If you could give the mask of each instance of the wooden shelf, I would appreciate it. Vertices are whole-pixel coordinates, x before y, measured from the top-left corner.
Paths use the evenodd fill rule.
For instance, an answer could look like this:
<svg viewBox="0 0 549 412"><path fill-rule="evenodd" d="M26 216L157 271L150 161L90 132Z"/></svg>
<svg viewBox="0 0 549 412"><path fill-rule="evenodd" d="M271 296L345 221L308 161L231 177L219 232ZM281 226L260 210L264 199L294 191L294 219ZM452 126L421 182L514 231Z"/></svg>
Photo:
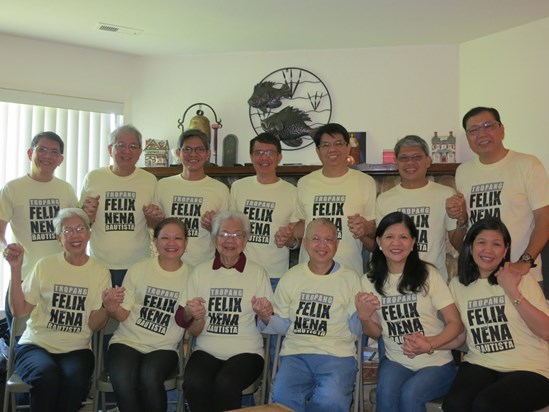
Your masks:
<svg viewBox="0 0 549 412"><path fill-rule="evenodd" d="M252 166L236 166L232 167L216 166L208 166L206 169L206 174L212 177L243 177L256 174ZM361 164L351 167L373 176L392 175L398 175L395 164ZM278 166L277 171L278 176L302 176L320 168L320 165L289 165L287 166ZM442 163L438 164L432 164L427 173L429 175L454 175L459 163ZM144 169L155 175L159 179L175 175L181 173L181 166L172 166L168 167L145 167Z"/></svg>

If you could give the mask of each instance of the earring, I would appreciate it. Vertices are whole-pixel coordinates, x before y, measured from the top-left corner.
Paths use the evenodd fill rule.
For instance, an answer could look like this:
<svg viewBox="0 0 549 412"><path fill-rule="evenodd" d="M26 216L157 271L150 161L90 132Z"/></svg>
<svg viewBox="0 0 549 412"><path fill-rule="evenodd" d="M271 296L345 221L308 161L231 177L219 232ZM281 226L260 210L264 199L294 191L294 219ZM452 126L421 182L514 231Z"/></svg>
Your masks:
<svg viewBox="0 0 549 412"><path fill-rule="evenodd" d="M381 246L380 245L379 249L381 252L383 250Z"/></svg>

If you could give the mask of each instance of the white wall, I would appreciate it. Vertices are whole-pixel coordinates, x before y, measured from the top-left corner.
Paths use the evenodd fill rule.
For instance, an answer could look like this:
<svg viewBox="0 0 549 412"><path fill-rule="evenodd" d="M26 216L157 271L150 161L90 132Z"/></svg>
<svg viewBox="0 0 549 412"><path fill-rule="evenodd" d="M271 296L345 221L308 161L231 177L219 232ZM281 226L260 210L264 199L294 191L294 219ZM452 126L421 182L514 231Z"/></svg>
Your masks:
<svg viewBox="0 0 549 412"><path fill-rule="evenodd" d="M418 134L429 139L436 129L442 136L459 129L458 96L458 48L453 46L428 46L424 47L395 47L354 50L336 50L250 54L230 54L210 56L196 56L148 60L140 68L140 78L132 100L131 119L147 137L169 138L174 144L179 133L177 122L187 107L196 102L206 102L214 108L224 123L219 135L223 137L230 133L239 137L239 163L249 162L248 142L254 135L248 116L247 101L253 91L253 86L274 70L285 67L301 67L314 73L325 83L331 95L333 111L331 120L343 124L349 131L368 131L367 162L380 164L382 149L393 147L397 139L407 134ZM318 163L314 147L292 152L285 152L283 162ZM187 128L193 113L184 120Z"/></svg>
<svg viewBox="0 0 549 412"><path fill-rule="evenodd" d="M132 86L134 82L134 68L137 64L137 59L131 56L57 44L4 35L0 35L0 88L52 94L90 99L94 99L124 103L126 112L131 109L131 100Z"/></svg>
<svg viewBox="0 0 549 412"><path fill-rule="evenodd" d="M506 130L505 143L508 148L533 154L535 153L549 170L549 146L547 142L549 111L549 19L544 19L460 45L460 112L461 116L474 106L488 106L497 107Z"/></svg>
<svg viewBox="0 0 549 412"><path fill-rule="evenodd" d="M335 50L248 54L231 54L155 59L147 59L8 36L0 34L0 88L14 89L121 102L125 103L125 120L134 123L149 138L168 138L174 146L179 132L177 121L190 104L202 101L212 105L224 123L219 137L232 133L239 137L239 163L248 161L248 141L254 134L248 118L248 100L255 84L276 69L292 66L302 67L314 73L323 80L331 94L333 106L332 121L340 122L350 130L368 132L367 162L380 164L382 148L391 148L397 139L409 133L418 134L429 139L435 130L442 134L459 129L458 90L459 83L458 46L391 47L354 50ZM286 152L284 161L311 164L319 160L311 147L297 152Z"/></svg>

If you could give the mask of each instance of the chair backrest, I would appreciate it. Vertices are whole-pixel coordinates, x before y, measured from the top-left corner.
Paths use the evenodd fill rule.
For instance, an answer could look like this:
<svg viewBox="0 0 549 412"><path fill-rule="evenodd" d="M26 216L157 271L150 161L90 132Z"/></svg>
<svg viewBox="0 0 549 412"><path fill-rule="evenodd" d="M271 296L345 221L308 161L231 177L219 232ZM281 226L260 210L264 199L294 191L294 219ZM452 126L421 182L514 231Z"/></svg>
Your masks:
<svg viewBox="0 0 549 412"><path fill-rule="evenodd" d="M23 392L27 392L28 386L23 383L14 385L14 389L10 383L10 379L14 372L14 350L17 340L17 338L21 336L25 330L27 325L27 321L30 316L30 314L20 317L15 317L12 319L12 323L10 331L9 347L9 351L6 368L6 383L4 392L3 411L8 411L10 402L16 400L10 396L12 391Z"/></svg>
<svg viewBox="0 0 549 412"><path fill-rule="evenodd" d="M14 350L17 339L19 337L23 334L26 328L26 323L30 315L31 314L21 317L13 317L12 324L10 329L9 350L9 355L7 363L7 375L6 375L8 379L12 375L14 367Z"/></svg>

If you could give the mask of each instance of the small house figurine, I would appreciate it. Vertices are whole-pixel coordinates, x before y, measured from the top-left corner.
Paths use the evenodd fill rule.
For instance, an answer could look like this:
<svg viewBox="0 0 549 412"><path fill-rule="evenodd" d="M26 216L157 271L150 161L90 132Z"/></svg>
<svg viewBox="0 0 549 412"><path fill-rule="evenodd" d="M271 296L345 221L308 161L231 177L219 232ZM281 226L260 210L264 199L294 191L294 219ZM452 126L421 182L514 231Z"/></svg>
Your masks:
<svg viewBox="0 0 549 412"><path fill-rule="evenodd" d="M144 150L145 156L145 167L167 167L169 164L169 144L168 140L147 139Z"/></svg>
<svg viewBox="0 0 549 412"><path fill-rule="evenodd" d="M435 130L432 140L431 155L433 163L456 163L456 140L454 135L452 131L449 132L449 136L440 136L440 138Z"/></svg>

